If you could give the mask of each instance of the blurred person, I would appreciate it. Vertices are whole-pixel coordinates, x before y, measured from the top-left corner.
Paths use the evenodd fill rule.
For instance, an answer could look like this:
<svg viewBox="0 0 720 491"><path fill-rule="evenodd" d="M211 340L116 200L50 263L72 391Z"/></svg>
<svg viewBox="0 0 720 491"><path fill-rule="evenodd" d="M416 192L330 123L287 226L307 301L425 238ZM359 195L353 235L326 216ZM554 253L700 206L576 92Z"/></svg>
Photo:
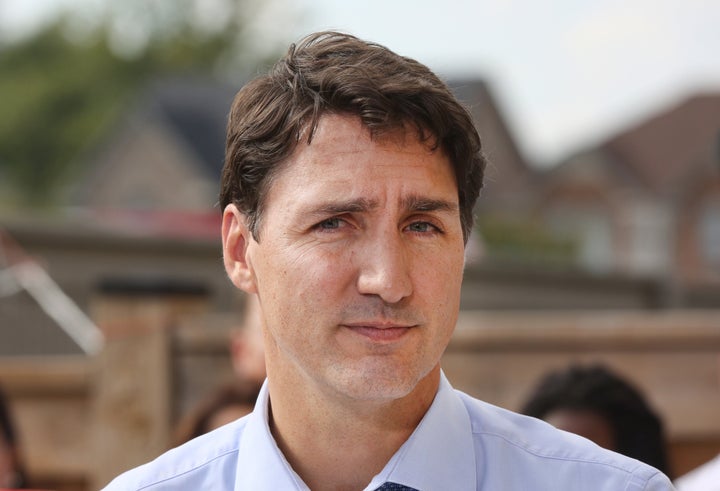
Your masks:
<svg viewBox="0 0 720 491"><path fill-rule="evenodd" d="M565 369L550 372L543 377L521 409L522 413L542 419L560 429L574 433L589 439L601 446L641 461L658 469L667 475L671 474L666 452L667 445L661 418L648 404L643 394L629 382L602 365L587 366L573 365Z"/></svg>
<svg viewBox="0 0 720 491"><path fill-rule="evenodd" d="M720 491L720 454L716 457L678 478L675 482L678 491ZM717 377L718 385L720 388L720 357L717 358Z"/></svg>
<svg viewBox="0 0 720 491"><path fill-rule="evenodd" d="M716 457L677 479L675 484L678 491L720 491L720 454Z"/></svg>
<svg viewBox="0 0 720 491"><path fill-rule="evenodd" d="M25 488L27 484L26 474L19 453L19 443L13 420L11 416L9 404L2 391L0 391L0 489L18 489Z"/></svg>
<svg viewBox="0 0 720 491"><path fill-rule="evenodd" d="M303 38L271 70L240 89L230 113L220 201L223 211L222 238L225 269L236 288L257 295L262 319L267 377L252 414L172 450L152 462L121 475L108 485L107 490L381 490L628 491L672 490L669 480L655 469L534 419L487 404L454 389L440 369L440 360L458 320L465 247L473 227L473 208L481 188L485 163L474 122L443 81L421 63L344 33L322 32Z"/></svg>
<svg viewBox="0 0 720 491"><path fill-rule="evenodd" d="M262 382L266 376L262 322L259 303L256 294L247 294L243 324L240 329L235 330L231 336L230 345L231 357L235 373L242 380L250 382Z"/></svg>
<svg viewBox="0 0 720 491"><path fill-rule="evenodd" d="M238 381L233 382L220 387L199 403L197 407L182 420L177 429L174 444L177 446L234 421L252 412L260 390L260 383L242 383Z"/></svg>

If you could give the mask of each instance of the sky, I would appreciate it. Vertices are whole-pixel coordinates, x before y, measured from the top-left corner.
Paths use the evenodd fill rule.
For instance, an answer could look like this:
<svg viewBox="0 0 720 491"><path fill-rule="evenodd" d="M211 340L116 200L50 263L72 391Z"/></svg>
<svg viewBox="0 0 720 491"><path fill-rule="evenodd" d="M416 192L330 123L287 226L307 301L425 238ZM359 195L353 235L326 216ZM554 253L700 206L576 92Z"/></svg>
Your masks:
<svg viewBox="0 0 720 491"><path fill-rule="evenodd" d="M290 43L305 34L320 29L338 29L384 45L401 54L418 59L447 79L477 77L486 80L523 154L537 164L551 164L572 153L602 141L698 93L720 91L720 0L360 0L275 0L271 2L256 0L265 6L253 27L259 47ZM0 29L26 30L50 16L60 4L78 5L100 0L0 0ZM200 0L208 19L221 14L222 0Z"/></svg>

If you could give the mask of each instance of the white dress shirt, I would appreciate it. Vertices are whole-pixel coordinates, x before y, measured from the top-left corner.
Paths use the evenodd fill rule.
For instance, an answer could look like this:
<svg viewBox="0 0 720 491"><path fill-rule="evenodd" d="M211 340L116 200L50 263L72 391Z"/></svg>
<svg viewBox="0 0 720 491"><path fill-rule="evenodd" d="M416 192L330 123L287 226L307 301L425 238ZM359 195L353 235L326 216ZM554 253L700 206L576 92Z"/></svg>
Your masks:
<svg viewBox="0 0 720 491"><path fill-rule="evenodd" d="M603 449L580 437L558 430L539 420L523 416L480 401L452 388L443 373L437 395L427 413L411 436L364 489L370 491L389 481L412 487L420 491L587 491L666 491L674 488L662 473L642 463ZM106 487L106 491L214 490L243 491L303 491L309 489L287 462L274 441L268 426L268 388L264 384L253 413L164 454L152 462L121 475Z"/></svg>
<svg viewBox="0 0 720 491"><path fill-rule="evenodd" d="M677 479L675 483L678 491L720 491L720 454L713 459Z"/></svg>

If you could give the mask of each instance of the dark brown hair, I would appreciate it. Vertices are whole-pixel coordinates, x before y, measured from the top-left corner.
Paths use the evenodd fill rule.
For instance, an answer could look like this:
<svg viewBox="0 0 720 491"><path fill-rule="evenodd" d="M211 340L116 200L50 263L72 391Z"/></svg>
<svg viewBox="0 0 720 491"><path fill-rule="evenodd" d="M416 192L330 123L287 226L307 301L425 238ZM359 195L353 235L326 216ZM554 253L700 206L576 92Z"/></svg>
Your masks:
<svg viewBox="0 0 720 491"><path fill-rule="evenodd" d="M18 452L19 446L18 437L15 428L13 419L10 410L9 404L2 390L0 390L0 446L6 445L9 449L13 459L14 473L11 487L16 488L25 488L27 485L27 475L24 466L20 460Z"/></svg>
<svg viewBox="0 0 720 491"><path fill-rule="evenodd" d="M393 130L409 128L416 130L419 140L444 151L452 164L457 184L462 228L466 242L472 228L474 207L482 184L485 161L482 155L480 140L471 117L441 80L425 66L412 59L400 56L380 45L363 41L353 36L335 32L321 32L310 35L291 47L285 56L274 65L270 72L251 81L238 92L233 103L228 124L225 161L222 178L220 204L222 208L233 202L246 215L253 237L257 240L264 198L273 177L301 140L310 143L320 117L327 112L358 116L374 137Z"/></svg>

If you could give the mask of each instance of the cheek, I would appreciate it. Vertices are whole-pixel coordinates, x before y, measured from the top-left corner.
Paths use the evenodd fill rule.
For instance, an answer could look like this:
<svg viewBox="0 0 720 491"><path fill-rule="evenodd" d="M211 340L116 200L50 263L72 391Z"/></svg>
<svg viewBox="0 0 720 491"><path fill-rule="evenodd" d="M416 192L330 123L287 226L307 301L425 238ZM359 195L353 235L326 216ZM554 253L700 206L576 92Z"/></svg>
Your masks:
<svg viewBox="0 0 720 491"><path fill-rule="evenodd" d="M317 318L333 311L330 307L338 305L338 298L346 292L348 285L352 284L351 262L346 255L309 249L302 251L278 252L274 257L270 255L264 262L261 277L269 279L267 284L263 285L261 293L270 298L274 306L269 310L277 312L282 318L281 322L285 324L298 318L311 316Z"/></svg>
<svg viewBox="0 0 720 491"><path fill-rule="evenodd" d="M431 259L425 264L423 278L415 281L416 290L421 289L423 298L428 299L428 304L435 314L438 321L441 326L447 327L438 334L449 336L454 329L457 319L461 293L462 277L464 266L462 256L453 255L444 252L445 261L438 261L438 255Z"/></svg>
<svg viewBox="0 0 720 491"><path fill-rule="evenodd" d="M287 261L287 277L295 282L294 288L299 289L311 297L324 294L329 295L337 291L340 285L351 280L353 275L354 254L351 249L338 247L314 247L295 254Z"/></svg>
<svg viewBox="0 0 720 491"><path fill-rule="evenodd" d="M456 251L450 251L446 249L435 251L431 254L425 254L414 266L414 270L423 278L416 282L433 290L437 299L451 298L454 296L459 296L459 292L464 268L464 256L462 250Z"/></svg>

